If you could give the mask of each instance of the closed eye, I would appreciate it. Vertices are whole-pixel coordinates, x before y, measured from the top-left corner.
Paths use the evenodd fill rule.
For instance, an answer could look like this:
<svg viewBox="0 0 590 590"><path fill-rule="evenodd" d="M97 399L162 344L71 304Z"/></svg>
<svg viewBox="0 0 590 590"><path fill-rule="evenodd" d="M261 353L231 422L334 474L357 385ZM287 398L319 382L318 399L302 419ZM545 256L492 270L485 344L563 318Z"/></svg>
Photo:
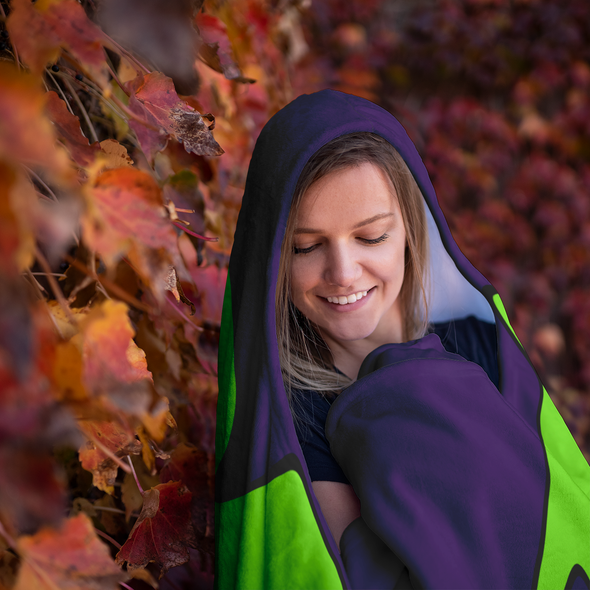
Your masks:
<svg viewBox="0 0 590 590"><path fill-rule="evenodd" d="M373 239L359 238L358 239L365 243L370 244L377 244L386 241L389 237L390 236L386 233L381 236L377 238Z"/></svg>
<svg viewBox="0 0 590 590"><path fill-rule="evenodd" d="M317 245L312 245L312 246L305 248L301 248L293 247L293 253L296 254L305 254L309 253L315 249Z"/></svg>

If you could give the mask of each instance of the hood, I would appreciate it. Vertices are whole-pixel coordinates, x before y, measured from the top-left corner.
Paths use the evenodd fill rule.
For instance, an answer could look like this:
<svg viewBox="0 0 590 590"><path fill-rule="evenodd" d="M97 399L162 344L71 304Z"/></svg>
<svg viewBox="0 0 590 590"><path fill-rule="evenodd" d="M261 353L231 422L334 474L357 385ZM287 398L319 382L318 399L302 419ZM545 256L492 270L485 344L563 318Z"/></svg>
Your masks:
<svg viewBox="0 0 590 590"><path fill-rule="evenodd" d="M272 117L260 134L251 160L230 263L224 302L219 359L219 394L216 439L216 584L218 588L348 588L348 581L338 551L316 501L303 455L296 435L281 375L275 323L275 295L281 247L294 190L304 165L318 149L336 137L355 132L373 132L391 143L404 159L422 192L429 225L431 285L429 321L436 322L473 316L496 324L501 393L542 440L546 449L550 444L555 450L547 456L547 473L554 459L578 477L577 483L590 489L590 469L543 388L525 352L509 324L502 302L494 288L468 261L454 242L421 158L400 123L384 109L364 99L327 89L313 95L302 95ZM549 534L539 547L539 569L545 548L552 538ZM545 508L549 506L550 477L546 479Z"/></svg>

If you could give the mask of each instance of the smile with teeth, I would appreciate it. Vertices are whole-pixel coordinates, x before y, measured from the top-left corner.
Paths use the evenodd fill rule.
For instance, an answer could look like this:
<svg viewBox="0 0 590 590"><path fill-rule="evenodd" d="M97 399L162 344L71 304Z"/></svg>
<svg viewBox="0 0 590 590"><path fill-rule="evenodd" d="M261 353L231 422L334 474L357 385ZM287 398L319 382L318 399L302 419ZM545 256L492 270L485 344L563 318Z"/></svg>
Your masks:
<svg viewBox="0 0 590 590"><path fill-rule="evenodd" d="M327 297L328 302L341 305L344 305L356 302L367 295L367 291L359 291L361 292L351 294L347 296L331 297Z"/></svg>

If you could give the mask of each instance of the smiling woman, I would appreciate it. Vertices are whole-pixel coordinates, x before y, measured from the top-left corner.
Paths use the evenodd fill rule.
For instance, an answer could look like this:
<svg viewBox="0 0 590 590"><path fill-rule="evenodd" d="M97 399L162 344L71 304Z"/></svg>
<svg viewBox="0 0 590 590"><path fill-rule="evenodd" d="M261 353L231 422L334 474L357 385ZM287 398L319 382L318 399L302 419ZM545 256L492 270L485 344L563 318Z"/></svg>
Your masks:
<svg viewBox="0 0 590 590"><path fill-rule="evenodd" d="M216 444L216 583L218 588L548 588L590 588L590 469L545 391L512 329L498 294L456 247L421 160L401 125L387 112L366 100L329 90L295 99L268 122L258 139L251 162L231 256L221 329Z"/></svg>

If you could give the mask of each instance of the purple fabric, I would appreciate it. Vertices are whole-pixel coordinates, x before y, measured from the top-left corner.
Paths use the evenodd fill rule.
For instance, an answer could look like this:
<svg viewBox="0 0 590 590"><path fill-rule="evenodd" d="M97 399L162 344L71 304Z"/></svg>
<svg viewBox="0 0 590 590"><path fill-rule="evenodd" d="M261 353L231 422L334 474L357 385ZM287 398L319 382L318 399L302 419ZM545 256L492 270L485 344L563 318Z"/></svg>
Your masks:
<svg viewBox="0 0 590 590"><path fill-rule="evenodd" d="M380 347L365 359L357 382L341 393L328 414L326 433L333 454L361 500L361 514L367 525L407 567L411 576L423 587L463 589L484 588L531 588L542 525L539 515L543 509L545 478L543 446L537 434L502 396L479 366L445 351L437 335L431 334L417 341Z"/></svg>

